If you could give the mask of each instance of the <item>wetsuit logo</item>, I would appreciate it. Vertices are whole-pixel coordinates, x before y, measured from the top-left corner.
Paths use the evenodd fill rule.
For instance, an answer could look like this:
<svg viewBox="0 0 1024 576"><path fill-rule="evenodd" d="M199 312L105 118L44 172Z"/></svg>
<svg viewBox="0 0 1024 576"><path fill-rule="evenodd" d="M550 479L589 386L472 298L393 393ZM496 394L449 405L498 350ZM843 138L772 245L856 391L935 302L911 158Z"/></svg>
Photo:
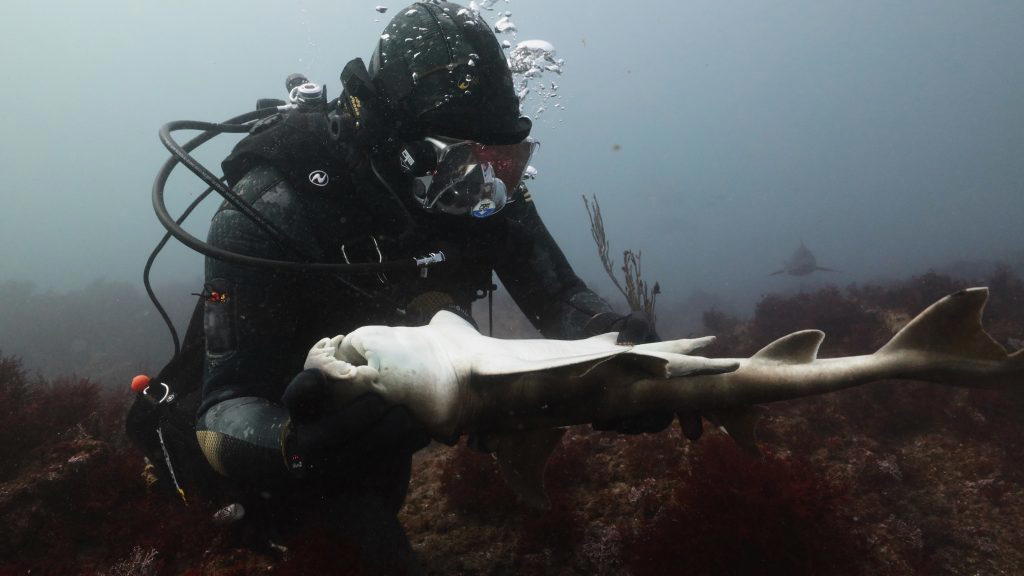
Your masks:
<svg viewBox="0 0 1024 576"><path fill-rule="evenodd" d="M316 186L322 187L326 186L329 182L329 176L325 171L321 170L315 170L309 174L308 178L311 183Z"/></svg>

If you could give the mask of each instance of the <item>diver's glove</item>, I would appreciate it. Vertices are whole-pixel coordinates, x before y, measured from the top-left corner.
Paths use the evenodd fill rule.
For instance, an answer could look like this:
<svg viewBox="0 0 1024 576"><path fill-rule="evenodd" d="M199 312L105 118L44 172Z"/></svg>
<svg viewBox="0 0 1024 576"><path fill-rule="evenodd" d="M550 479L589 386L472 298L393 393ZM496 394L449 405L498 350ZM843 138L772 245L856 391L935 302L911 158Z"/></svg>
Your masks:
<svg viewBox="0 0 1024 576"><path fill-rule="evenodd" d="M339 407L332 398L331 386L345 385L329 381L318 369L308 369L298 374L287 387L281 401L289 411L291 418L283 433L282 447L287 466L293 475L300 477L311 474L342 474L363 462L383 454L393 454L397 452L413 452L427 445L430 439L422 427L404 406L389 403L377 394L365 393Z"/></svg>
<svg viewBox="0 0 1024 576"><path fill-rule="evenodd" d="M611 332L618 332L617 343L623 345L632 345L660 341L659 337L645 314L641 312L635 311L625 315L621 315L611 312L600 313L592 317L586 324L584 328L588 335L594 335Z"/></svg>

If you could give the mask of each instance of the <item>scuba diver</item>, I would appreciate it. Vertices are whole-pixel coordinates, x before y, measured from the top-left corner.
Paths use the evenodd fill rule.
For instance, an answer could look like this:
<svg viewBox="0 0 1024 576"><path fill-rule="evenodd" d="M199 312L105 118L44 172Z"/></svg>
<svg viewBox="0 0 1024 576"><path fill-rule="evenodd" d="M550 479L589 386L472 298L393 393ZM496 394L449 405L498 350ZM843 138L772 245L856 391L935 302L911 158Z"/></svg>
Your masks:
<svg viewBox="0 0 1024 576"><path fill-rule="evenodd" d="M212 469L256 493L278 497L277 510L288 510L296 522L313 513L332 523L366 573L419 573L409 542L397 518L408 489L412 455L429 440L407 410L370 393L342 406L332 402L329 384L317 370L302 370L311 343L367 325L421 325L439 310L449 310L469 320L472 301L492 294L494 271L532 324L547 338L574 339L617 330L622 343L653 341L657 336L643 314L619 315L579 279L543 224L522 178L536 145L529 137L531 122L521 114L506 56L490 27L473 11L447 2L419 2L400 11L382 33L368 66L356 58L342 72L343 95L329 102L322 87L294 74L288 78L289 102L245 127L248 134L221 164L230 193L213 218L206 243L189 243L207 255L201 307L189 328L193 340L204 338L202 388L194 432ZM661 431L672 421L672 413L655 413L624 421L597 423L595 427L629 433ZM174 223L158 208L162 223L171 231ZM682 422L691 437L693 417ZM416 266L390 266L395 262L416 262ZM158 176L159 194L168 174ZM202 123L181 123L187 129Z"/></svg>

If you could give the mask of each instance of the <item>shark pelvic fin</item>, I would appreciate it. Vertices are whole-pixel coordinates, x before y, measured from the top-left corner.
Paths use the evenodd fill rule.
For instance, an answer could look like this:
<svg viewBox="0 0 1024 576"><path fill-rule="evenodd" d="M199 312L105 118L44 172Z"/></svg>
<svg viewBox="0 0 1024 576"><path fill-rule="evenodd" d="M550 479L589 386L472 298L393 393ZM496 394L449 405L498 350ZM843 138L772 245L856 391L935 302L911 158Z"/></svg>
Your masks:
<svg viewBox="0 0 1024 576"><path fill-rule="evenodd" d="M912 350L982 360L1004 360L1008 358L1006 350L983 330L981 322L982 313L988 297L988 288L969 288L945 297L933 304L913 319L879 350L878 355Z"/></svg>
<svg viewBox="0 0 1024 576"><path fill-rule="evenodd" d="M816 330L804 330L789 334L772 342L752 356L752 360L773 361L789 364L801 364L813 362L817 357L818 350L825 336L823 332Z"/></svg>
<svg viewBox="0 0 1024 576"><path fill-rule="evenodd" d="M508 485L527 505L539 509L545 509L550 506L544 487L544 472L548 459L563 437L566 429L538 429L515 434L493 436L490 440L495 449L495 454L501 474Z"/></svg>
<svg viewBox="0 0 1024 576"><path fill-rule="evenodd" d="M712 421L727 432L732 439L743 449L752 455L759 456L761 453L756 441L756 429L764 409L759 406L753 405L724 410L719 410L709 415Z"/></svg>

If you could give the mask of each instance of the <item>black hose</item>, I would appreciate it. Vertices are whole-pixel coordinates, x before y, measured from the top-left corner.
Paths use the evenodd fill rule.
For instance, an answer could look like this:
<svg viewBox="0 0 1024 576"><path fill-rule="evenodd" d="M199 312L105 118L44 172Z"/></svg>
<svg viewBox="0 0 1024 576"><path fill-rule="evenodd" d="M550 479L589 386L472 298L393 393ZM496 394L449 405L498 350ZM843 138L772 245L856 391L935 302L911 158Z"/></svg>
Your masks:
<svg viewBox="0 0 1024 576"><path fill-rule="evenodd" d="M172 155L162 166L155 179L152 191L152 202L155 214L167 232L152 252L145 266L143 278L147 293L171 332L176 357L180 352L181 346L177 332L167 312L159 302L152 288L149 276L156 257L172 236L188 247L205 256L237 265L298 271L330 273L331 277L357 294L372 300L374 296L346 279L339 273L377 273L389 270L415 270L448 260L444 254L432 254L427 258L369 263L334 263L314 262L277 227L192 157L188 153L221 133L245 133L250 131L253 122L279 112L276 107L268 107L245 113L219 124L193 121L179 121L166 124L160 128L160 140ZM230 204L271 236L283 247L295 254L303 261L274 260L245 255L221 249L200 240L183 229L181 225L190 214L211 192L216 192ZM165 202L165 187L171 173L180 162L210 186L198 196L177 219L171 217ZM180 146L171 136L171 132L186 129L203 131L199 135ZM382 299L402 314L402 308L388 298L378 295L376 299Z"/></svg>
<svg viewBox="0 0 1024 576"><path fill-rule="evenodd" d="M168 231L150 254L144 269L143 280L146 291L151 301L166 324L171 334L174 347L174 357L180 353L180 342L178 334L170 317L159 301L152 287L150 280L150 274L152 266L157 256L172 236ZM180 226L196 207L213 192L213 188L208 188L199 195L185 210L175 222Z"/></svg>
<svg viewBox="0 0 1024 576"><path fill-rule="evenodd" d="M335 263L313 262L278 229L187 153L222 132L247 132L250 126L235 123L249 120L268 114L268 110L260 110L232 119L228 123L218 124L186 121L172 122L163 126L160 132L161 141L173 154L159 170L153 187L152 198L154 210L162 225L178 240L190 248L208 257L244 266L273 268L286 270L312 272L375 273L390 270L414 270L421 267L414 258L376 263ZM308 261L274 260L250 256L225 250L212 246L190 234L179 226L169 214L164 198L164 188L171 172L180 161L229 202L271 235L280 243ZM170 132L184 129L206 130L202 134L183 145L178 145L170 136ZM343 280L345 284L365 296L366 292Z"/></svg>
<svg viewBox="0 0 1024 576"><path fill-rule="evenodd" d="M179 337L173 322L159 300L152 287L150 278L151 270L156 258L172 236L171 231L166 233L151 253L144 268L143 277L143 282L148 296L169 329L174 347L174 357L179 355L181 346ZM191 213L214 189L210 187L194 199L175 222L179 228L184 221ZM228 124L242 123L256 120L268 114L263 110L256 110L228 119ZM214 137L217 133L205 133L185 144L183 151L192 150Z"/></svg>
<svg viewBox="0 0 1024 576"><path fill-rule="evenodd" d="M177 144L170 135L171 131L184 130L195 130L213 134L230 133L248 133L251 127L245 124L227 123L219 124L195 121L177 121L168 123L161 127L159 134L161 141L177 160L217 192L238 211L258 225L283 247L301 257L303 253L291 243L285 234L247 202L243 200L200 163L189 155L189 151Z"/></svg>

